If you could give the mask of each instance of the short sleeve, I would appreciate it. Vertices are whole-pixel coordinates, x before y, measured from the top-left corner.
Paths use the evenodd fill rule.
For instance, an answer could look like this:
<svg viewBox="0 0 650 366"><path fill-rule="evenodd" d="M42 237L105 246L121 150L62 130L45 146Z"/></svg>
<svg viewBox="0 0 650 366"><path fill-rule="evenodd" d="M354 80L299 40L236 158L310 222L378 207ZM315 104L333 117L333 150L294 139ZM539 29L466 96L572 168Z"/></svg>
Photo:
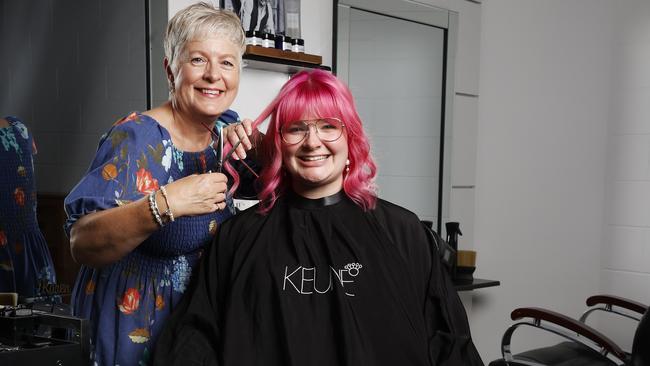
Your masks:
<svg viewBox="0 0 650 366"><path fill-rule="evenodd" d="M36 155L36 148L33 137L30 133L26 125L22 121L15 117L10 116L6 118L12 127L14 132L14 138L20 141L15 141L15 146L16 152L22 151L25 153L32 155ZM32 158L27 157L29 162Z"/></svg>
<svg viewBox="0 0 650 366"><path fill-rule="evenodd" d="M20 136L25 142L24 146L28 147L30 155L36 155L37 151L35 140L33 134L31 134L27 126L23 122L16 118L12 118L14 128L17 132L18 136Z"/></svg>
<svg viewBox="0 0 650 366"><path fill-rule="evenodd" d="M217 124L221 127L229 125L240 121L240 117L239 117L238 113L232 110L226 110L226 111L222 113L217 122Z"/></svg>
<svg viewBox="0 0 650 366"><path fill-rule="evenodd" d="M65 229L68 236L72 226L78 219L86 214L111 208L134 201L159 188L160 170L160 164L156 164L156 160L161 161L163 148L163 139L157 139L158 145L151 142L151 134L155 132L152 126L143 124L140 115L134 113L117 122L100 140L96 154L87 172L66 198L64 202L67 218Z"/></svg>

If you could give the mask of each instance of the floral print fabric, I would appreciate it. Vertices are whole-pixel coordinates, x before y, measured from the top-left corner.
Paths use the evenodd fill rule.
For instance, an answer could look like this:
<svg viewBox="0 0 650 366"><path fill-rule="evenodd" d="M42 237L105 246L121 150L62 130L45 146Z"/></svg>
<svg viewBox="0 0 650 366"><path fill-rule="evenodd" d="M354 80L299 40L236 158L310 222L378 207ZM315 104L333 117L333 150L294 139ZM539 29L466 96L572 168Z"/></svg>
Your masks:
<svg viewBox="0 0 650 366"><path fill-rule="evenodd" d="M73 291L73 307L75 315L91 319L92 361L99 365L147 365L153 346L165 320L182 296L204 245L211 241L218 224L232 215L227 210L201 216L181 217L161 228L120 261L99 270L82 266ZM152 118L143 114L134 112L119 121L102 137L95 157L87 173L64 201L68 219L66 227L68 232L76 220L85 214L126 204L157 190L160 186L192 174L200 174L214 169L217 162L217 151L211 146L200 152L185 152L175 148L168 131ZM228 111L219 118L224 123L236 122L238 118L236 113Z"/></svg>
<svg viewBox="0 0 650 366"><path fill-rule="evenodd" d="M17 292L22 301L30 301L49 300L41 296L47 296L47 286L55 283L54 268L49 250L37 223L36 208L36 195L33 164L33 154L35 150L33 139L26 126L15 117L6 117L9 127L0 127L0 292Z"/></svg>

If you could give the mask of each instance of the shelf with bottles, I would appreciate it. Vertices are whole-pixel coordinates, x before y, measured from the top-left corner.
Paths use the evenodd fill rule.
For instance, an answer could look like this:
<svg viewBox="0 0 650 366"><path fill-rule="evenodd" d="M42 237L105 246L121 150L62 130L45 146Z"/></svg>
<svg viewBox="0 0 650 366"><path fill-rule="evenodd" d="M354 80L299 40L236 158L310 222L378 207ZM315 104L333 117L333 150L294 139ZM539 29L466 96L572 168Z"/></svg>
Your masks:
<svg viewBox="0 0 650 366"><path fill-rule="evenodd" d="M267 48L260 46L254 46L248 45L243 56L244 63L244 67L247 68L271 71L293 74L303 70L316 68L331 71L330 67L322 65L322 56L288 51L272 48Z"/></svg>

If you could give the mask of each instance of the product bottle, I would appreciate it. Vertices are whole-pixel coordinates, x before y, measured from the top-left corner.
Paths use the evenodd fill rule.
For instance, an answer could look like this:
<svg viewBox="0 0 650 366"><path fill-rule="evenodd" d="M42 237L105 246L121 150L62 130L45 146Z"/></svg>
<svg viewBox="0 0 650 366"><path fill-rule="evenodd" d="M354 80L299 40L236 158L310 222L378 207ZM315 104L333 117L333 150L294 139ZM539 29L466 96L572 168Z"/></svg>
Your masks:
<svg viewBox="0 0 650 366"><path fill-rule="evenodd" d="M258 45L258 40L255 36L254 31L250 30L245 33L245 43L248 47L248 45L252 45L253 46Z"/></svg>
<svg viewBox="0 0 650 366"><path fill-rule="evenodd" d="M297 53L304 53L305 51L304 44L304 40L299 38L294 38L290 41L292 41L291 45L291 51Z"/></svg>
<svg viewBox="0 0 650 366"><path fill-rule="evenodd" d="M262 36L262 47L267 48L275 48L275 35L271 33L263 33Z"/></svg>

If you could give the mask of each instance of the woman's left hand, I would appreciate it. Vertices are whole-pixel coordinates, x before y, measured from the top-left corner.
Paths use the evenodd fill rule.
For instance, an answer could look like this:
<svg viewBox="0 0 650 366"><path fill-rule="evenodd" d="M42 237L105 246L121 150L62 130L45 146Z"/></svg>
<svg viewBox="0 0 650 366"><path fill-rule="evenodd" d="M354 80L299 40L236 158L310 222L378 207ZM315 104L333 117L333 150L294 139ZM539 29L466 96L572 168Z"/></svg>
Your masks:
<svg viewBox="0 0 650 366"><path fill-rule="evenodd" d="M249 137L251 137L253 133L252 124L253 121L249 119L244 119L242 122L229 125L224 128L224 134L232 146L236 146L237 142L241 141L232 156L235 160L246 159L246 151L252 150L253 145Z"/></svg>

